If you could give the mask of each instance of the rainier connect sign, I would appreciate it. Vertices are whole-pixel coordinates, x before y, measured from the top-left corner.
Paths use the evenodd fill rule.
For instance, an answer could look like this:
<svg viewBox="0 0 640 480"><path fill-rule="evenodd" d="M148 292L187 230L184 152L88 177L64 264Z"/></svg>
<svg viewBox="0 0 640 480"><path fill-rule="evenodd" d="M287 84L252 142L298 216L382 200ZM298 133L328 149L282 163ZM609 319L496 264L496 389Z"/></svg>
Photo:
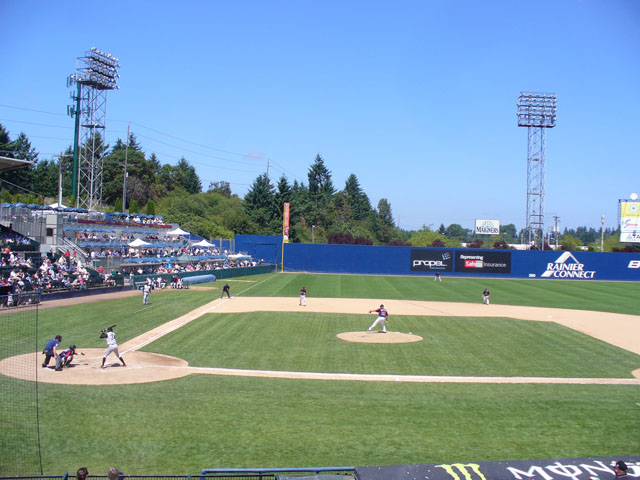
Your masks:
<svg viewBox="0 0 640 480"><path fill-rule="evenodd" d="M567 278L590 279L595 278L596 270L585 270L585 265L579 261L571 252L567 251L563 253L553 262L548 263L545 272L541 274L541 278Z"/></svg>

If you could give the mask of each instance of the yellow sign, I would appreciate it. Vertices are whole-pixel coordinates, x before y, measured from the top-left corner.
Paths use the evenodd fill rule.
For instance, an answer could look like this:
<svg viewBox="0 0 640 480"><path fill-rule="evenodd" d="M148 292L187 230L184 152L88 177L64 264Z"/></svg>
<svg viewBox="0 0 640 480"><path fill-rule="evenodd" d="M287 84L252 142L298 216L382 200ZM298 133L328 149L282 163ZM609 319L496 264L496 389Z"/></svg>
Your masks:
<svg viewBox="0 0 640 480"><path fill-rule="evenodd" d="M640 218L640 202L621 202L621 218L629 218L631 217Z"/></svg>
<svg viewBox="0 0 640 480"><path fill-rule="evenodd" d="M443 469L455 480L486 480L486 478L480 470L478 464L473 464L451 464L437 465L434 467Z"/></svg>

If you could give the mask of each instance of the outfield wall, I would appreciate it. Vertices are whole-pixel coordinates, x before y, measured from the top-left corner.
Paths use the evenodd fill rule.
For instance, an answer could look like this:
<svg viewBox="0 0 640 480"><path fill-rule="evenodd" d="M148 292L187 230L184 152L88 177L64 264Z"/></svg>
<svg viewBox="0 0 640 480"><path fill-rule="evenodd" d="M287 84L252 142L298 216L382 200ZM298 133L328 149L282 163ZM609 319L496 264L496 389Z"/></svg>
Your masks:
<svg viewBox="0 0 640 480"><path fill-rule="evenodd" d="M432 276L438 271L443 277L450 276L509 278L541 278L554 279L640 281L640 254L624 253L501 250L489 249L399 247L350 245L307 244L285 243L284 256L284 271L289 272L407 275ZM244 239L245 245L249 239Z"/></svg>
<svg viewBox="0 0 640 480"><path fill-rule="evenodd" d="M237 234L234 239L235 243L235 251L238 253L245 253L251 255L254 259L269 263L278 265L282 263L282 235L243 235Z"/></svg>

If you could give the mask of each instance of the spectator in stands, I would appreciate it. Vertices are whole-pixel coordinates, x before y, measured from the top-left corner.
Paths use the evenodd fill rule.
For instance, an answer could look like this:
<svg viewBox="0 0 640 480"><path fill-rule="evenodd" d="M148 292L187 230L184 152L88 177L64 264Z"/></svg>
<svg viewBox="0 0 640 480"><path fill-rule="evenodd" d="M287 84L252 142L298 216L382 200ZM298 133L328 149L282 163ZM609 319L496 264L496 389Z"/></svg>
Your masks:
<svg viewBox="0 0 640 480"><path fill-rule="evenodd" d="M116 467L110 466L107 473L108 480L119 480L125 476L121 473L121 471L120 473Z"/></svg>
<svg viewBox="0 0 640 480"><path fill-rule="evenodd" d="M76 480L87 480L87 478L89 474L88 470L86 467L82 467L78 469L76 475Z"/></svg>
<svg viewBox="0 0 640 480"><path fill-rule="evenodd" d="M614 466L615 479L625 478L627 477L628 467L624 461L617 461Z"/></svg>

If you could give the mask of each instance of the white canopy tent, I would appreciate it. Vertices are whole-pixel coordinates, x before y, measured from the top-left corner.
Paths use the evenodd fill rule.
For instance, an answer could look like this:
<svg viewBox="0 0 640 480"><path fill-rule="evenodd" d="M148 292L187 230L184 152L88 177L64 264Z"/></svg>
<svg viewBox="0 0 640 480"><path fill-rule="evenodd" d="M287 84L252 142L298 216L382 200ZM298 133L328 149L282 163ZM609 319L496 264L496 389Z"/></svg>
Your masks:
<svg viewBox="0 0 640 480"><path fill-rule="evenodd" d="M231 254L227 256L229 257L227 258L234 260L250 260L252 257L250 255L246 254Z"/></svg>
<svg viewBox="0 0 640 480"><path fill-rule="evenodd" d="M136 239L129 243L128 246L133 247L147 246L151 244L139 238L136 238Z"/></svg>
<svg viewBox="0 0 640 480"><path fill-rule="evenodd" d="M169 235L190 235L190 232L185 231L179 227L177 227L177 228L167 233Z"/></svg>
<svg viewBox="0 0 640 480"><path fill-rule="evenodd" d="M211 247L216 246L205 239L204 239L199 242L193 244L192 246L201 247Z"/></svg>

